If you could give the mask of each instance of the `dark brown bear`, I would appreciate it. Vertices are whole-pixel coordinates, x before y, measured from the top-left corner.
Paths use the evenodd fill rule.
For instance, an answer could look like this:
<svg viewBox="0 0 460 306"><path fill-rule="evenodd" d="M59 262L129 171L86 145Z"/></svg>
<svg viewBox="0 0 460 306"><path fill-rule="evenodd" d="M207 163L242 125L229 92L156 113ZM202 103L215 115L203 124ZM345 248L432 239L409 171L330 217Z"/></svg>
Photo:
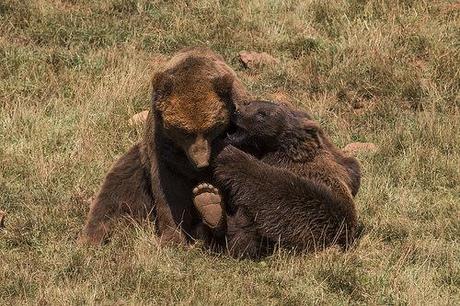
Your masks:
<svg viewBox="0 0 460 306"><path fill-rule="evenodd" d="M148 218L152 215L156 217L156 224L163 243L171 241L181 243L195 239L198 232L203 233L202 219L193 202L193 195L198 196L202 193L215 192L211 185L202 186L193 192L194 187L203 182L211 182L212 175L208 166L213 155L215 155L218 142L228 127L235 104L247 99L247 93L231 68L225 64L222 58L206 48L191 48L179 52L155 74L152 83L152 104L146 124L146 133L143 141L130 149L128 153L120 158L111 169L91 206L86 225L80 238L83 243L99 244L109 232L112 220L121 215L127 215L140 219Z"/></svg>
<svg viewBox="0 0 460 306"><path fill-rule="evenodd" d="M328 139L316 123L311 120L309 116L274 103L265 101L254 101L247 105L239 107L236 117L237 132L229 137L230 142L249 151L259 159L231 145L227 146L216 159L215 175L221 187L227 195L229 203L236 209L236 213L227 215L229 248L235 256L257 257L261 255L261 247L265 250L275 244L310 251L324 248L333 244L348 246L354 237L357 220L353 196L359 188L359 166L356 160L344 156Z"/></svg>

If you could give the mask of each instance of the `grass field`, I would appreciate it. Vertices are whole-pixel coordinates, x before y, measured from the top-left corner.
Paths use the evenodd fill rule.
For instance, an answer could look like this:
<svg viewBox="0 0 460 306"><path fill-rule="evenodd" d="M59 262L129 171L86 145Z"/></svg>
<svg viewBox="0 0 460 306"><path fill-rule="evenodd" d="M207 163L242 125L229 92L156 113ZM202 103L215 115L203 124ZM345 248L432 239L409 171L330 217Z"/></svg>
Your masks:
<svg viewBox="0 0 460 306"><path fill-rule="evenodd" d="M6 229L0 231L0 304L56 305L61 304L212 304L218 305L335 304L460 305L460 4L455 1L392 0L308 1L253 1L39 0L0 0L0 209L7 212ZM250 90L260 97L288 99L312 112L339 146L355 141L372 142L379 146L379 153L358 155L364 172L362 186L356 201L364 233L358 246L346 254L332 249L317 254L303 255L280 251L261 262L241 261L206 253L198 246L188 249L159 247L150 225L119 226L110 243L99 249L79 248L75 241L88 210L87 200L96 191L111 163L142 136L142 128L128 125L129 117L149 106L149 81L156 64L181 48L194 45L207 45L223 55ZM237 57L240 50L265 51L279 59L279 64L248 70L242 68Z"/></svg>

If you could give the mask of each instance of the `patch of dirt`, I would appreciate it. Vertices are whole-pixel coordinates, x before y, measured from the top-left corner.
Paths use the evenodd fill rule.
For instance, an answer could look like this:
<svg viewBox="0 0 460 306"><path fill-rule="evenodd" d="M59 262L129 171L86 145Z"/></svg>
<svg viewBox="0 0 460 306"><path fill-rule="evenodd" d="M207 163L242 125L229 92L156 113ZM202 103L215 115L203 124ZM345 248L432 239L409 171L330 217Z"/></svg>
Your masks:
<svg viewBox="0 0 460 306"><path fill-rule="evenodd" d="M4 211L0 210L0 229L6 228L5 227L5 218L7 214Z"/></svg>
<svg viewBox="0 0 460 306"><path fill-rule="evenodd" d="M369 143L355 142L356 143L351 143L347 145L343 148L343 152L348 155L351 156L357 156L357 155L362 153L367 154L375 154L379 149L377 145L373 143Z"/></svg>
<svg viewBox="0 0 460 306"><path fill-rule="evenodd" d="M84 203L88 205L89 207L95 199L97 197L94 195L84 200Z"/></svg>
<svg viewBox="0 0 460 306"><path fill-rule="evenodd" d="M440 6L442 13L446 14L453 13L458 13L460 10L460 3L456 2L458 3L451 3L440 5Z"/></svg>
<svg viewBox="0 0 460 306"><path fill-rule="evenodd" d="M147 119L149 111L147 110L140 112L132 116L130 120L129 119L129 124L132 125L140 125L145 123Z"/></svg>
<svg viewBox="0 0 460 306"><path fill-rule="evenodd" d="M269 99L284 104L291 106L293 106L292 101L288 94L282 91L279 91L272 93L269 95Z"/></svg>
<svg viewBox="0 0 460 306"><path fill-rule="evenodd" d="M265 52L260 53L251 51L244 51L244 50L239 52L239 56L240 60L245 68L250 68L248 69L257 68L264 65L271 65L278 64L279 62L280 61L269 54Z"/></svg>

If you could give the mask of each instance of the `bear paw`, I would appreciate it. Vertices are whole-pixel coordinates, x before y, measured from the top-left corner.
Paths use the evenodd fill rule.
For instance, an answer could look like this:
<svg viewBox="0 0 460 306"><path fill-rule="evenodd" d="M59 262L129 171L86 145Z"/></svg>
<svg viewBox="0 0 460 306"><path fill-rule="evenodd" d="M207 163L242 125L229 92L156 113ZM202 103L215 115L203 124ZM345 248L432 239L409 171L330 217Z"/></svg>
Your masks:
<svg viewBox="0 0 460 306"><path fill-rule="evenodd" d="M254 157L233 146L228 146L223 149L215 159L215 168L214 173L217 180L221 183L229 187L235 186L238 182L244 181L241 177L246 177L250 174L250 170L257 161Z"/></svg>
<svg viewBox="0 0 460 306"><path fill-rule="evenodd" d="M231 145L228 145L220 152L216 158L216 163L219 167L219 165L228 166L231 168L236 165L240 165L242 161L246 161L251 159L251 156L243 151Z"/></svg>
<svg viewBox="0 0 460 306"><path fill-rule="evenodd" d="M193 189L194 196L193 201L196 208L201 215L205 224L211 228L215 229L221 227L224 220L223 216L222 199L217 188L216 188L210 184L202 183Z"/></svg>

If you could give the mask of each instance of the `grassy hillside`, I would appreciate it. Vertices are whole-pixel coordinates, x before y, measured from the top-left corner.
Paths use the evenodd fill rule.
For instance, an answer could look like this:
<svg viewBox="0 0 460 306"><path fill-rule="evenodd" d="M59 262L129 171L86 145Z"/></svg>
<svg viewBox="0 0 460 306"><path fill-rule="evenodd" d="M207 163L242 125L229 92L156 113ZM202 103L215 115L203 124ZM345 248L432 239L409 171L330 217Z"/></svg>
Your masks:
<svg viewBox="0 0 460 306"><path fill-rule="evenodd" d="M451 305L460 303L460 50L460 5L455 1L378 0L322 1L248 1L44 0L0 0L0 209L8 212L5 230L0 230L0 304L192 304L404 304ZM237 261L227 257L210 255L200 249L159 248L150 226L119 226L110 244L100 249L78 248L74 241L88 211L87 199L96 191L111 163L141 137L142 129L128 126L129 117L149 106L149 80L155 65L180 48L197 44L209 46L224 56L250 90L262 97L281 97L303 106L317 118L339 146L358 140L376 143L380 149L376 155L359 155L364 172L362 187L356 200L360 218L365 227L363 239L355 249L345 254L333 249L318 254L300 255L279 252L261 262ZM265 51L279 59L279 64L248 70L242 69L237 57L240 50Z"/></svg>

